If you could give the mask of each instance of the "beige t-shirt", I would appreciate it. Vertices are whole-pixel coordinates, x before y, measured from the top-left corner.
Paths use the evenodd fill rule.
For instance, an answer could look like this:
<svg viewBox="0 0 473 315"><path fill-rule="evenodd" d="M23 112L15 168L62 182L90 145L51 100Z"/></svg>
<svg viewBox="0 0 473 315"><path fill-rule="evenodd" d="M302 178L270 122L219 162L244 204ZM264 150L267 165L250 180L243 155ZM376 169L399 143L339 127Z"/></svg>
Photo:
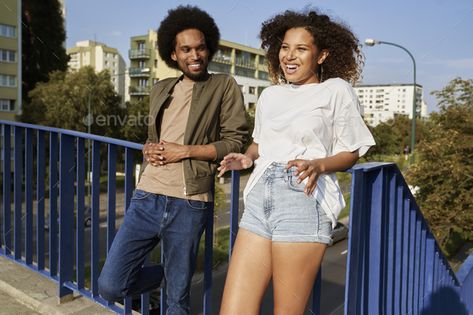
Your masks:
<svg viewBox="0 0 473 315"><path fill-rule="evenodd" d="M190 195L185 195L185 185L182 162L164 164L163 166L153 166L148 163L142 174L139 182L136 188L148 192L186 199L205 201L211 201L212 197L210 192L202 194ZM184 138L192 96L194 81L183 79L175 85L170 101L164 106L159 138L165 141L179 144L183 144Z"/></svg>

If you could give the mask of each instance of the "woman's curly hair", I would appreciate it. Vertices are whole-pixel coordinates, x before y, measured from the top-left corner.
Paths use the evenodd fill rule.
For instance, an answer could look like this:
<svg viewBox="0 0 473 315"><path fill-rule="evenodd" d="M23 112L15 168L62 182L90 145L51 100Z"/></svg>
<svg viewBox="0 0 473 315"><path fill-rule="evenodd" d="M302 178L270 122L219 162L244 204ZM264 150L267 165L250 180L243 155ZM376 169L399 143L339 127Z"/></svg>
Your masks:
<svg viewBox="0 0 473 315"><path fill-rule="evenodd" d="M207 47L209 51L209 59L210 61L218 48L220 37L220 32L213 18L206 12L194 6L179 6L176 8L168 11L168 15L161 23L157 32L158 34L158 51L160 56L168 66L175 69L179 69L176 61L172 60L171 55L175 51L176 43L176 35L181 32L188 29L196 29L200 31L204 34Z"/></svg>
<svg viewBox="0 0 473 315"><path fill-rule="evenodd" d="M317 70L318 78L322 81L332 78L339 77L354 84L361 76L361 72L364 60L357 37L352 32L346 25L332 21L327 15L323 15L313 11L306 13L300 13L288 10L281 14L279 14L262 23L262 28L260 33L260 37L262 41L261 47L266 51L270 75L273 82L278 83L285 80L280 66L279 57L279 51L287 29L302 27L312 34L315 44L319 51L327 49L329 53L322 65L323 75L319 66Z"/></svg>

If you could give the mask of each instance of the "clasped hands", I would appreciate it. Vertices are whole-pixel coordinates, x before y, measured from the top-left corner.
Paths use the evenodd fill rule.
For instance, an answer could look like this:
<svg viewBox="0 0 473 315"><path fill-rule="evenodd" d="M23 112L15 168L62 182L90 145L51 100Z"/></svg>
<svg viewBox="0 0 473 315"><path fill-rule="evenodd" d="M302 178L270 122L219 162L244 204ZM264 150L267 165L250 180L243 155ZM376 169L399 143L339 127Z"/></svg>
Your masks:
<svg viewBox="0 0 473 315"><path fill-rule="evenodd" d="M297 159L288 161L285 169L289 169L295 166L297 170L295 176L299 176L297 182L300 183L306 179L308 179L303 192L308 196L312 195L317 185L317 180L324 171L323 163L318 159L310 160ZM220 162L218 177L221 177L226 171L247 169L253 165L253 160L247 155L239 153L230 153L224 157L224 159Z"/></svg>
<svg viewBox="0 0 473 315"><path fill-rule="evenodd" d="M178 162L188 157L188 147L185 145L178 144L162 140L158 143L150 142L146 143L143 147L143 154L146 161L153 166L162 166L167 164L174 163Z"/></svg>

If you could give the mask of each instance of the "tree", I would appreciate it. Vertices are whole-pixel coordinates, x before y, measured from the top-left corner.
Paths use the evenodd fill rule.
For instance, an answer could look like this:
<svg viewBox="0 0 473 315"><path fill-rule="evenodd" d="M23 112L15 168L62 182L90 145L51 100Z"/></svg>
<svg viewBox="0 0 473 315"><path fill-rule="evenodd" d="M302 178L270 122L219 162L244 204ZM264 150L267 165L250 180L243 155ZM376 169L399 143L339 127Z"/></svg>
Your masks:
<svg viewBox="0 0 473 315"><path fill-rule="evenodd" d="M149 115L149 97L146 97L141 100L136 101L126 104L126 120L127 122L124 126L123 131L124 139L130 141L139 143L143 143L147 140L148 134L148 129L149 123L151 123Z"/></svg>
<svg viewBox="0 0 473 315"><path fill-rule="evenodd" d="M25 112L30 110L28 93L36 86L37 82L47 82L49 73L56 70L65 71L67 68L67 63L69 58L66 53L64 44L66 37L64 26L64 21L58 0L22 0L22 75L23 85L22 89Z"/></svg>
<svg viewBox="0 0 473 315"><path fill-rule="evenodd" d="M411 140L411 119L405 115L397 115L392 119L381 123L375 127L370 128L377 145L370 149L366 158L369 160L375 160L379 159L379 155L402 155L406 146L410 146ZM418 118L416 124L417 125L416 132L416 143L424 136L424 122Z"/></svg>
<svg viewBox="0 0 473 315"><path fill-rule="evenodd" d="M126 123L124 110L120 106L121 98L115 91L110 81L110 76L107 70L95 74L93 67L84 67L77 71L68 73L59 71L52 72L48 82L38 84L29 94L31 108L36 110L29 115L29 123L38 124L84 132L88 132L89 126L92 134L121 138L123 125ZM88 110L90 104L90 114Z"/></svg>
<svg viewBox="0 0 473 315"><path fill-rule="evenodd" d="M416 200L424 214L438 240L448 255L453 255L461 244L458 240L473 240L473 115L473 80L463 80L457 77L441 90L432 92L438 99L440 112L431 115L427 133L418 146L418 159L415 165L409 169L407 177L409 183L420 188L416 196Z"/></svg>

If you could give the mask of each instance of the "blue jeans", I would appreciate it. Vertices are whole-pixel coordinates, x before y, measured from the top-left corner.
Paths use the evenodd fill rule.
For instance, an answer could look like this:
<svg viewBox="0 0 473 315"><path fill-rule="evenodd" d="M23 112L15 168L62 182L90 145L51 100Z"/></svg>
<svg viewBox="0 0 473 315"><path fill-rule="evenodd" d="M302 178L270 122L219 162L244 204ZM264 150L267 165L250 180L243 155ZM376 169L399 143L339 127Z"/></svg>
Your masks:
<svg viewBox="0 0 473 315"><path fill-rule="evenodd" d="M205 227L206 217L210 203L206 202L188 200L150 193L140 190L135 190L123 222L114 239L98 281L100 295L108 301L118 301L127 296L143 293L158 288L164 275L166 279L166 288L168 309L167 315L189 314L189 295L192 276L195 270L199 241ZM164 269L159 265L144 267L144 261L148 253L158 244L162 239L162 249L164 256Z"/></svg>

